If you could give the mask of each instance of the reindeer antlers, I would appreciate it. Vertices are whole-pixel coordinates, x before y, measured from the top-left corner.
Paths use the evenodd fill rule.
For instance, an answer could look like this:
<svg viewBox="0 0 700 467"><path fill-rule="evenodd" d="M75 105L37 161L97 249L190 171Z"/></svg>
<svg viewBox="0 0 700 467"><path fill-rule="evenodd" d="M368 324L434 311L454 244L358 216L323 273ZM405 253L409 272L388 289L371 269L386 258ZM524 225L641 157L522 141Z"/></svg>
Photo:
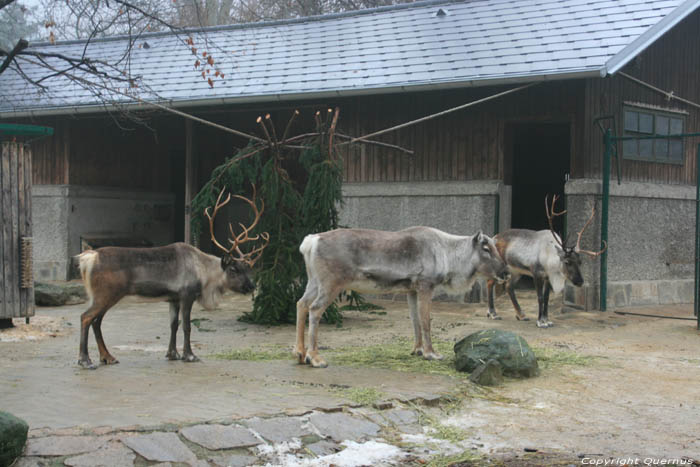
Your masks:
<svg viewBox="0 0 700 467"><path fill-rule="evenodd" d="M553 217L557 217L562 215L566 213L566 210L559 212L555 212L554 208L555 204L558 199L558 195L554 195L551 205L551 210L548 203L548 194L545 197L545 210L551 232L556 242L560 245L563 250L566 250L566 239L563 243L559 236L555 233L553 225Z"/></svg>
<svg viewBox="0 0 700 467"><path fill-rule="evenodd" d="M583 233L592 221L595 215L596 209L594 203L592 210L591 215L581 230L577 235L577 242L574 250L579 253L583 253L588 255L593 258L594 258L602 254L607 248L607 243L603 240L604 248L597 252L590 251L581 249L580 244Z"/></svg>
<svg viewBox="0 0 700 467"><path fill-rule="evenodd" d="M231 248L226 248L216 240L214 230L214 219L221 208L230 202L231 198L230 192L222 203L221 199L224 193L225 189L221 191L211 214L208 206L203 212L208 219L211 238L213 244L230 256L233 260L245 263L252 267L261 256L262 252L269 242L269 235L266 231L253 237L249 236L250 231L256 226L264 209L264 201L261 202L261 208L259 211L255 202L256 194L256 188L253 184L253 196L251 200L240 195L233 195L249 204L252 208L255 215L255 219L249 227L239 223L243 231L236 237L232 224L229 222L229 230L232 236L228 240L231 244ZM263 238L263 244L253 249L247 253L243 253L240 248L241 244L251 241L256 241ZM238 258L231 255L235 251L238 255Z"/></svg>
<svg viewBox="0 0 700 467"><path fill-rule="evenodd" d="M555 233L553 226L553 217L561 216L567 212L566 210L559 212L555 212L554 209L555 204L558 199L557 195L554 194L550 209L548 201L548 194L545 198L545 209L551 232L558 244L566 251L566 239L563 243ZM594 258L602 254L607 248L607 244L604 240L604 248L597 252L581 249L580 246L581 239L585 230L590 224L595 216L596 209L594 204L591 215L583 227L577 234L577 241L573 250L578 253L586 254Z"/></svg>

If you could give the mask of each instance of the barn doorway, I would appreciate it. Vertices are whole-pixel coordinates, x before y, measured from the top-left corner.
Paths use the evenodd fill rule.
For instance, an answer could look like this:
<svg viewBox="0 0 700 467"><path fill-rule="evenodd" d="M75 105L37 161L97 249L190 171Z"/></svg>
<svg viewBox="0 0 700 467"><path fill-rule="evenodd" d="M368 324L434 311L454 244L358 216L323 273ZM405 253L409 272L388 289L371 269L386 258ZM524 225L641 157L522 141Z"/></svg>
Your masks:
<svg viewBox="0 0 700 467"><path fill-rule="evenodd" d="M520 228L538 230L549 228L544 209L544 200L546 195L560 195L560 200L557 204L557 210L565 209L564 187L569 176L571 144L569 123L519 123L509 125L506 129L506 164L510 166L510 180L506 179L506 184L512 185L512 207L511 228ZM565 220L563 216L555 219L555 230L564 235Z"/></svg>

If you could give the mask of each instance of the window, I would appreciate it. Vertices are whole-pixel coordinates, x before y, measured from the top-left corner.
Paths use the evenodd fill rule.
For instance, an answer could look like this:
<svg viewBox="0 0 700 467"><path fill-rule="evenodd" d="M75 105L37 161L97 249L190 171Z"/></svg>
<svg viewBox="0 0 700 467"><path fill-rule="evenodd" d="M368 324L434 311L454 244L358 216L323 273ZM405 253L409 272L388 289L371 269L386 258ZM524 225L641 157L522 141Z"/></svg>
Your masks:
<svg viewBox="0 0 700 467"><path fill-rule="evenodd" d="M640 108L624 107L624 136L645 136L679 134L684 132L685 115ZM623 140L622 149L623 157L627 159L667 163L683 164L684 158L684 147L682 139L644 139L640 140Z"/></svg>

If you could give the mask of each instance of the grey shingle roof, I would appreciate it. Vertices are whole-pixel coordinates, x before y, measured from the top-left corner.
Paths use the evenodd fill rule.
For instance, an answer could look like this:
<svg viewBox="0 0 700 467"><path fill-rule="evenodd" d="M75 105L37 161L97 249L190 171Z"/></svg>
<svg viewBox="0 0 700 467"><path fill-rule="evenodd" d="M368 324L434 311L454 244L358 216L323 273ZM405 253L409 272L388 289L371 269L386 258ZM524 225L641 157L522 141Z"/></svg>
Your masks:
<svg viewBox="0 0 700 467"><path fill-rule="evenodd" d="M216 28L192 34L197 45L210 51L224 76L212 89L193 66L194 56L178 39L168 34L145 35L138 43L148 42L149 48L135 48L131 61L131 73L143 75L148 87L160 97L178 104L266 101L339 94L394 92L406 89L421 89L584 76L616 71L670 28L697 8L700 0L493 0L474 0L467 2L427 2L291 21ZM99 101L91 92L59 77L44 82L51 90L42 94L10 71L0 75L0 115L18 115L15 111L32 109L38 113L94 107ZM104 58L115 57L123 53L125 39L106 39L89 44L88 55ZM80 41L36 47L68 54L80 54L85 46ZM22 67L29 76L36 76L37 70L26 62ZM447 15L436 15L441 8Z"/></svg>

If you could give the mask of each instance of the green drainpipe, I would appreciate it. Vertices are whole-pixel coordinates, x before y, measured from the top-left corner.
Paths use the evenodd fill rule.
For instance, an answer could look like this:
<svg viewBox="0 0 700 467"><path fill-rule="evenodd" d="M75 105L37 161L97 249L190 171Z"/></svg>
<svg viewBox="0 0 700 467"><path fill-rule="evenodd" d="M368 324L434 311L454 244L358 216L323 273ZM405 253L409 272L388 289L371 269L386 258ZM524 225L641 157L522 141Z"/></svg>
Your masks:
<svg viewBox="0 0 700 467"><path fill-rule="evenodd" d="M603 186L602 201L601 224L601 244L608 244L608 219L609 215L610 171L612 147L612 134L610 129L607 129L604 136L604 141L605 147L603 163ZM600 268L600 311L607 311L607 250L601 255Z"/></svg>

